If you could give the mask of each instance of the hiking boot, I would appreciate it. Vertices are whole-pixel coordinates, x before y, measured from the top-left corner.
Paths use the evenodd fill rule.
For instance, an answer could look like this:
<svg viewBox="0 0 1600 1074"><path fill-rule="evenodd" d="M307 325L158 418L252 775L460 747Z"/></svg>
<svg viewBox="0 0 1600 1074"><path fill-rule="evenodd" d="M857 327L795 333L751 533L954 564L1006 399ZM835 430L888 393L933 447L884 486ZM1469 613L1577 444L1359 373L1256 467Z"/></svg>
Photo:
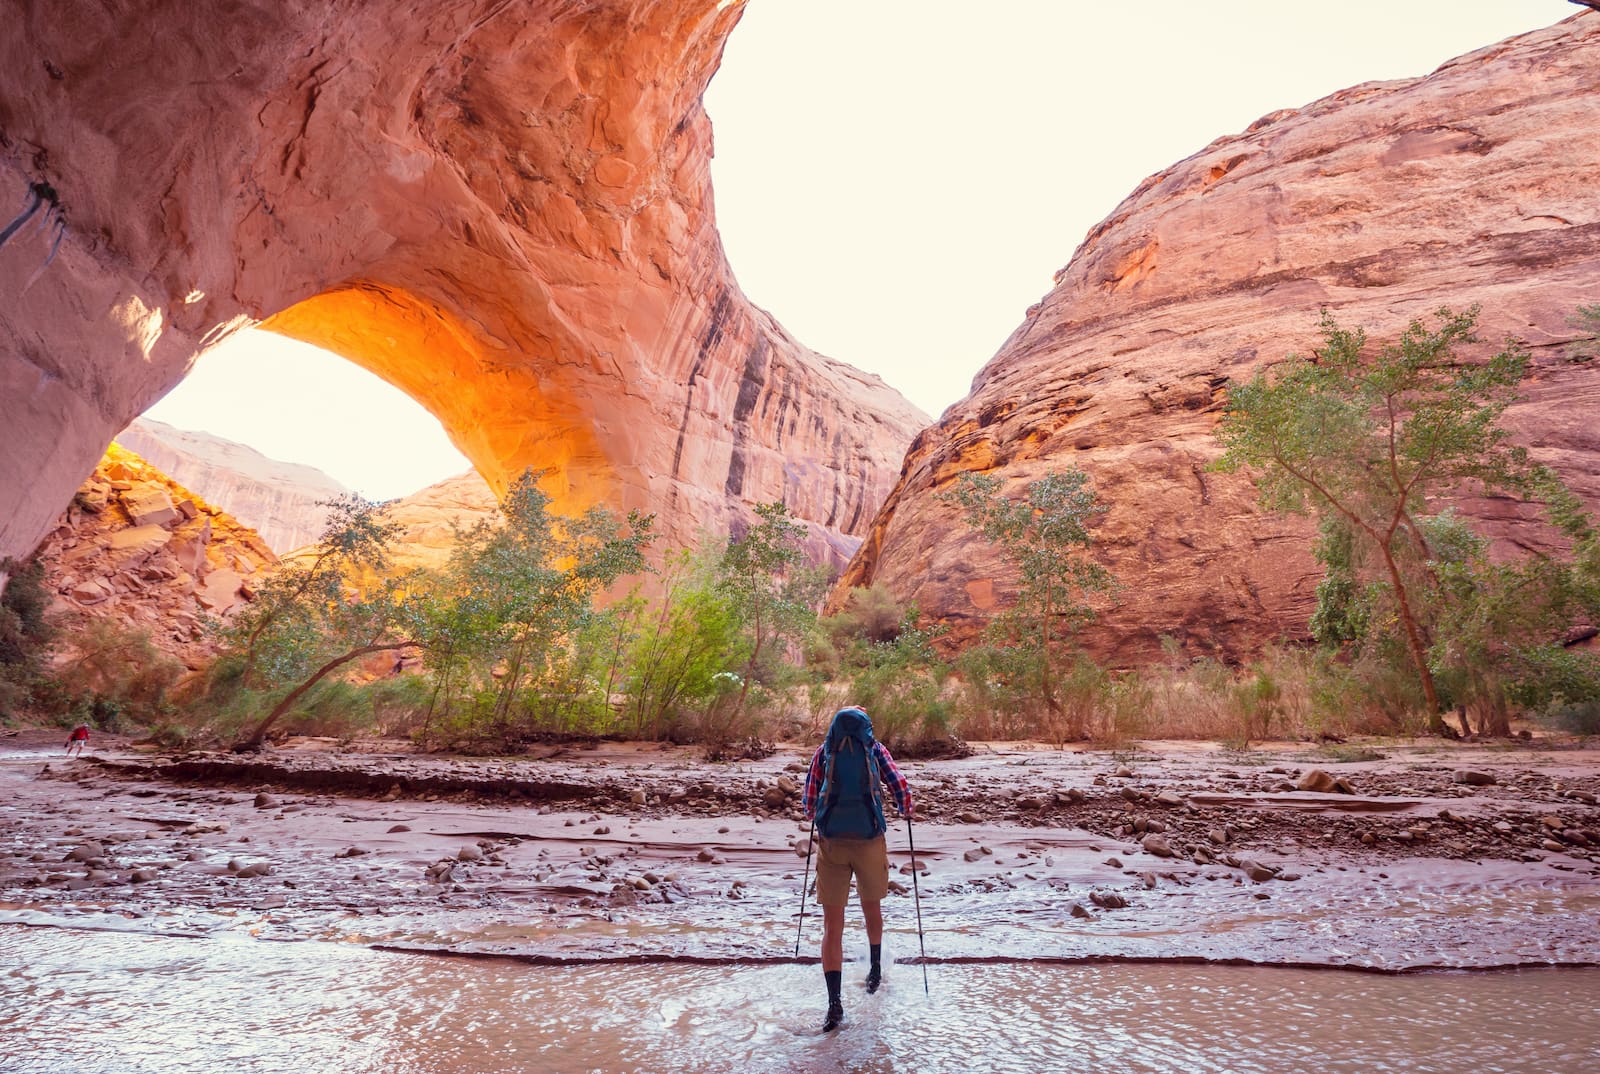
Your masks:
<svg viewBox="0 0 1600 1074"><path fill-rule="evenodd" d="M877 966L872 966L866 979L866 991L870 994L874 993L880 988L882 977L881 968Z"/></svg>
<svg viewBox="0 0 1600 1074"><path fill-rule="evenodd" d="M823 1026L823 1032L830 1032L835 1030L842 1024L844 1017L842 1002L830 1002Z"/></svg>

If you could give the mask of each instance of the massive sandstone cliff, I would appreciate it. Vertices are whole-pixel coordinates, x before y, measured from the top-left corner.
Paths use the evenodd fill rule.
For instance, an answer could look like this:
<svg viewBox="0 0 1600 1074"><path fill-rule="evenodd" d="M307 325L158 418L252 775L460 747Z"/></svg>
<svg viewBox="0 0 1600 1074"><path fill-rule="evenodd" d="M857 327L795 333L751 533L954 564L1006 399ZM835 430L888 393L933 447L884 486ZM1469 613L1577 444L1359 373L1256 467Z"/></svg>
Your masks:
<svg viewBox="0 0 1600 1074"><path fill-rule="evenodd" d="M252 448L209 433L185 430L142 417L117 434L115 441L254 530L279 556L318 540L327 522L328 510L319 504L351 492L348 488L314 467L271 459Z"/></svg>
<svg viewBox="0 0 1600 1074"><path fill-rule="evenodd" d="M656 511L669 540L737 526L753 504L781 498L842 561L889 489L909 439L927 419L880 381L809 351L745 298L732 277L715 230L709 176L711 129L700 102L743 0L444 0L426 5L346 0L145 0L124 4L63 0L10 11L0 47L0 231L14 208L40 203L0 252L0 555L28 552L117 431L181 378L198 353L251 322L333 349L407 391L440 419L454 441L496 489L528 467L551 469L546 487L568 511L598 502Z"/></svg>
<svg viewBox="0 0 1600 1074"><path fill-rule="evenodd" d="M1439 307L1481 303L1483 339L1521 338L1533 352L1535 372L1508 421L1537 457L1556 466L1593 508L1600 509L1600 363L1568 361L1574 308L1600 299L1600 14L1588 13L1458 58L1422 79L1356 86L1301 108L1279 111L1149 178L1087 236L1056 282L976 379L972 394L915 439L902 475L845 578L848 585L880 581L962 635L979 626L1004 601L1006 574L996 558L937 497L967 470L997 473L1012 491L1043 474L1075 463L1088 471L1111 508L1096 532L1099 553L1124 582L1121 599L1083 639L1102 658L1133 662L1158 653L1161 634L1176 636L1193 652L1240 656L1275 636L1303 636L1316 582L1304 522L1259 514L1245 479L1208 473L1226 382L1316 344L1319 308L1381 340ZM1467 505L1502 538L1529 508L1501 500Z"/></svg>

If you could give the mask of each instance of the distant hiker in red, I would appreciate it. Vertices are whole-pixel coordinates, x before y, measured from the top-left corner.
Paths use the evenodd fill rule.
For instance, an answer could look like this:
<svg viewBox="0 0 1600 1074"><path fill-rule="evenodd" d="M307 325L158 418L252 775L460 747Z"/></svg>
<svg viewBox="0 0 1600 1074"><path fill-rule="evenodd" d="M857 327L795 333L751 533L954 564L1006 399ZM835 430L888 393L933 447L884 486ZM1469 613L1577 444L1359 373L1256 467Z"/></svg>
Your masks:
<svg viewBox="0 0 1600 1074"><path fill-rule="evenodd" d="M816 876L817 899L825 911L821 958L829 996L823 1032L835 1030L843 1020L841 992L844 918L853 874L870 945L870 967L866 982L867 991L874 994L881 984L882 902L888 891L888 862L880 783L888 788L899 812L908 819L913 815L910 789L887 749L874 738L870 717L857 706L838 710L825 740L814 755L807 774L803 802L807 815L814 818L818 841Z"/></svg>
<svg viewBox="0 0 1600 1074"><path fill-rule="evenodd" d="M90 728L85 724L80 724L72 730L66 743L66 747L68 756L81 755L82 750L87 743L90 735Z"/></svg>

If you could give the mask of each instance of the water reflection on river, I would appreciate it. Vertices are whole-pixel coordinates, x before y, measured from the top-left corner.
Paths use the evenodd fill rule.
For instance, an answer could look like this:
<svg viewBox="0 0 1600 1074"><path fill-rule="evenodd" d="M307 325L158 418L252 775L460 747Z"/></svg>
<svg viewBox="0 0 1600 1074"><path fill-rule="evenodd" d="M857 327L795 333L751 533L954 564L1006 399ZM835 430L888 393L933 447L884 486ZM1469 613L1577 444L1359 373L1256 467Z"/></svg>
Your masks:
<svg viewBox="0 0 1600 1074"><path fill-rule="evenodd" d="M830 1038L814 1035L822 983L816 968L631 965L532 967L508 961L456 961L330 944L189 938L0 926L0 1069L10 1074L108 1074L246 1072L442 1074L593 1071L1252 1071L1574 1072L1600 1070L1600 969L1388 977L1344 972L1171 965L968 965L931 968L932 997L925 997L918 967L895 965L882 993L861 992L859 967L846 967L848 1027Z"/></svg>

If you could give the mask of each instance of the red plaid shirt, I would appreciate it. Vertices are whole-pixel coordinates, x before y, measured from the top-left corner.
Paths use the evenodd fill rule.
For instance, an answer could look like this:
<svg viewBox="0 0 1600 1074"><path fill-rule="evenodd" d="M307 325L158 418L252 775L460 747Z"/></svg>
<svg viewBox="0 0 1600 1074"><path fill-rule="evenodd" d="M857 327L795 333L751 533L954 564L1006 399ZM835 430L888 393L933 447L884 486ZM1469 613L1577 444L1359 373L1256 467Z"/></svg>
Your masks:
<svg viewBox="0 0 1600 1074"><path fill-rule="evenodd" d="M880 742L874 741L873 751L881 779L890 792L896 807L903 816L909 818L913 816L912 796L907 781L896 765L887 748ZM814 817L818 798L825 775L824 746L819 746L813 756L808 769L803 796L803 806L807 817Z"/></svg>

